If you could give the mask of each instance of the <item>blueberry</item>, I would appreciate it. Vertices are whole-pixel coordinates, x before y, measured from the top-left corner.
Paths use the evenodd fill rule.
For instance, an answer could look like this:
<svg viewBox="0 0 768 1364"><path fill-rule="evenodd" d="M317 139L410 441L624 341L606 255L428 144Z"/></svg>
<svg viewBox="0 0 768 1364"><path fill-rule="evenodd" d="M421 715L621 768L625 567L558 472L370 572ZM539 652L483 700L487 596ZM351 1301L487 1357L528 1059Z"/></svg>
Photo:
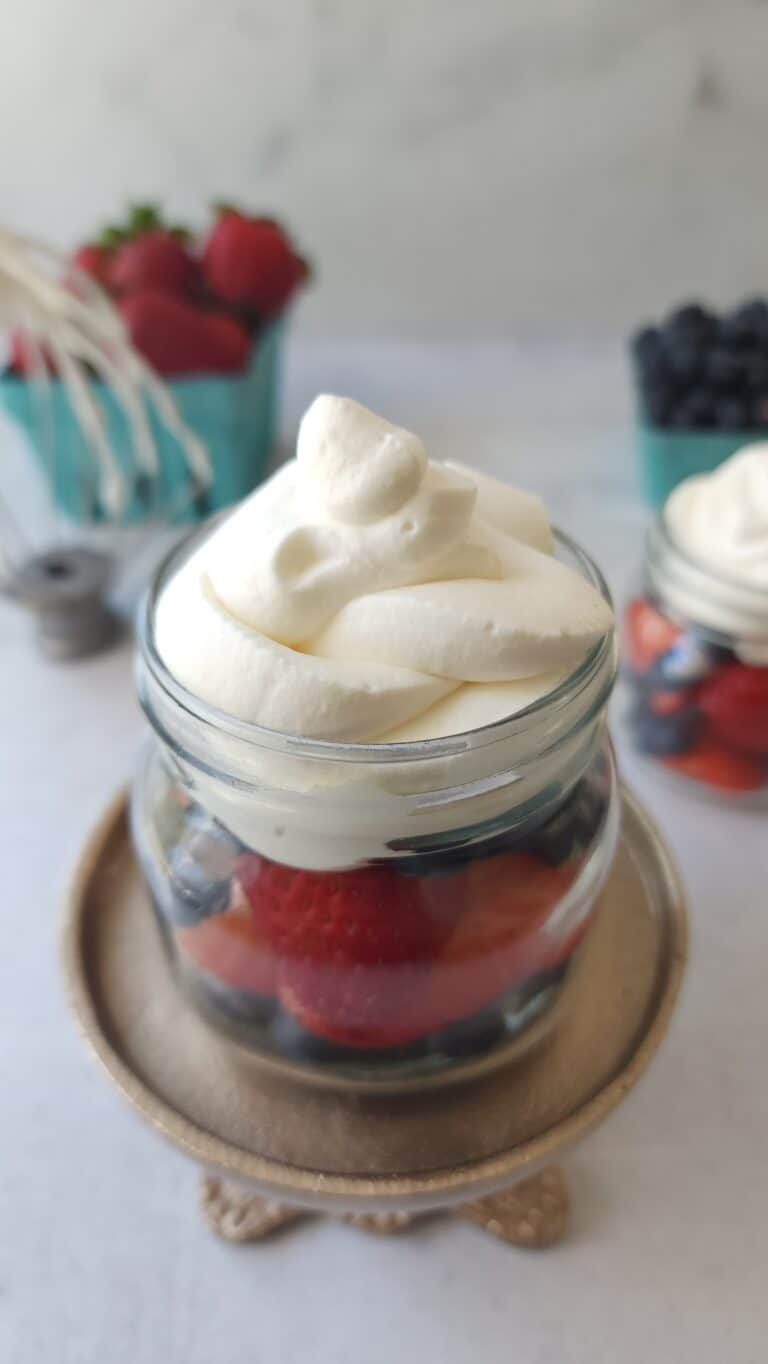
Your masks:
<svg viewBox="0 0 768 1364"><path fill-rule="evenodd" d="M236 838L198 807L191 807L185 814L185 820L180 839L169 853L169 878L172 895L171 913L174 921L181 924L191 924L225 908L230 896L230 878L243 846Z"/></svg>
<svg viewBox="0 0 768 1364"><path fill-rule="evenodd" d="M743 358L721 347L716 347L706 356L705 376L709 385L723 393L734 394L741 392L746 382L747 372Z"/></svg>
<svg viewBox="0 0 768 1364"><path fill-rule="evenodd" d="M286 1011L280 1010L273 1017L270 1027L271 1038L276 1051L286 1058L307 1063L341 1066L362 1065L379 1066L383 1063L396 1064L418 1059L427 1054L426 1041L419 1040L406 1046L395 1046L388 1048L365 1048L341 1045L312 1032Z"/></svg>
<svg viewBox="0 0 768 1364"><path fill-rule="evenodd" d="M742 431L748 429L751 422L749 401L745 398L737 397L724 397L717 400L715 406L715 421L718 428L724 431Z"/></svg>
<svg viewBox="0 0 768 1364"><path fill-rule="evenodd" d="M753 299L744 302L721 319L718 330L720 338L726 345L740 348L758 345L768 339L768 304L762 299Z"/></svg>
<svg viewBox="0 0 768 1364"><path fill-rule="evenodd" d="M496 1006L485 1009L466 1018L445 1026L432 1034L429 1040L431 1052L440 1054L449 1058L465 1058L486 1053L500 1040L504 1033L504 1020L500 1008Z"/></svg>
<svg viewBox="0 0 768 1364"><path fill-rule="evenodd" d="M715 402L706 389L697 388L692 390L675 406L670 419L670 425L679 430L702 429L714 426L716 409Z"/></svg>
<svg viewBox="0 0 768 1364"><path fill-rule="evenodd" d="M704 376L706 361L706 352L695 342L684 337L670 344L666 353L667 363L671 377L679 384L688 385L694 384Z"/></svg>
<svg viewBox="0 0 768 1364"><path fill-rule="evenodd" d="M671 313L666 321L664 329L666 336L679 336L693 337L704 340L711 336L716 326L716 320L712 312L698 302L691 302L680 306Z"/></svg>
<svg viewBox="0 0 768 1364"><path fill-rule="evenodd" d="M211 975L197 977L195 984L195 990L203 995L205 1003L232 1022L238 1024L258 1025L262 1028L269 1024L279 1007L275 997L237 988L218 981Z"/></svg>
<svg viewBox="0 0 768 1364"><path fill-rule="evenodd" d="M634 334L630 342L631 351L640 365L643 369L660 356L662 345L659 330L652 326L646 326Z"/></svg>
<svg viewBox="0 0 768 1364"><path fill-rule="evenodd" d="M670 714L658 715L643 701L636 703L630 718L631 731L637 748L646 755L660 757L683 753L690 748L700 721L699 713L691 705Z"/></svg>
<svg viewBox="0 0 768 1364"><path fill-rule="evenodd" d="M204 918L226 908L230 895L230 882L228 878L212 880L190 854L188 849L182 844L174 848L169 858L171 914L174 922L182 926L195 924Z"/></svg>
<svg viewBox="0 0 768 1364"><path fill-rule="evenodd" d="M602 784L586 777L577 784L566 800L549 820L524 843L525 849L551 865L558 866L585 849L593 839L596 831L604 819L607 807L607 796Z"/></svg>
<svg viewBox="0 0 768 1364"><path fill-rule="evenodd" d="M768 354L758 352L748 356L745 367L748 387L751 393L758 393L768 388Z"/></svg>

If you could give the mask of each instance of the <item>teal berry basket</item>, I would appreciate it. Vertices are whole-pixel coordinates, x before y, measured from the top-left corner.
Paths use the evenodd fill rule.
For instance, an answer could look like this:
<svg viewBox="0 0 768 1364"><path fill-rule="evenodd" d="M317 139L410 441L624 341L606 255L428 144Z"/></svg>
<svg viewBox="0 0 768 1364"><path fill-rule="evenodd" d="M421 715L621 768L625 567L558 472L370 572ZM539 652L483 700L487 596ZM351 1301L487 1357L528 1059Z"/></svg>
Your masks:
<svg viewBox="0 0 768 1364"><path fill-rule="evenodd" d="M659 508L678 484L689 476L711 472L745 444L761 439L761 433L756 431L675 431L649 426L640 421L636 430L636 435L643 491L646 500L653 508Z"/></svg>
<svg viewBox="0 0 768 1364"><path fill-rule="evenodd" d="M266 327L256 339L247 371L236 375L205 375L168 381L168 386L185 422L205 444L212 467L212 483L196 494L177 440L151 410L150 421L158 455L159 472L155 477L142 476L136 465L128 423L111 390L99 382L93 386L104 415L111 446L132 491L118 524L129 525L151 520L194 522L241 499L263 479L276 434L281 350L284 325L282 318ZM81 524L107 521L96 492L93 457L85 445L64 385L56 379L49 384L50 408L42 386L7 373L0 375L0 402L26 435L50 484L55 505L68 519Z"/></svg>

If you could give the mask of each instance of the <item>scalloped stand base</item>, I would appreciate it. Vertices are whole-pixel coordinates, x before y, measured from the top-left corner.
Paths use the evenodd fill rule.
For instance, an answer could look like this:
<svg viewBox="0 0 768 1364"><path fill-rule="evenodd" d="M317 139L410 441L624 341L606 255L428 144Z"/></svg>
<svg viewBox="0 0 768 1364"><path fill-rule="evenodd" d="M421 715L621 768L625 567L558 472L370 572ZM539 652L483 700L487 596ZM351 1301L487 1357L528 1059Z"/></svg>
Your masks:
<svg viewBox="0 0 768 1364"><path fill-rule="evenodd" d="M510 1244L523 1248L538 1249L550 1246L561 1240L568 1225L569 1197L562 1169L552 1165L535 1175L520 1181L500 1193L447 1210L450 1215L472 1222L490 1234ZM248 1243L265 1239L277 1231L315 1214L255 1194L230 1179L207 1175L202 1180L201 1201L204 1218L214 1233L231 1242ZM339 1219L358 1229L380 1235L399 1234L431 1213L392 1212L375 1214L346 1214Z"/></svg>

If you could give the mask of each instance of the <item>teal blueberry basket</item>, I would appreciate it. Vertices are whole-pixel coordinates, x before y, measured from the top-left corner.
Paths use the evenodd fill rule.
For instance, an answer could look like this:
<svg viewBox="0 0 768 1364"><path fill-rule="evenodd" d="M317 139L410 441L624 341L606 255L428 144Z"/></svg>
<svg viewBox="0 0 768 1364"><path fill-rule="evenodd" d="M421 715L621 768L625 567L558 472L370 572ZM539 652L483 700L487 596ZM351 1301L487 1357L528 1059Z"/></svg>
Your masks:
<svg viewBox="0 0 768 1364"><path fill-rule="evenodd" d="M678 483L693 475L711 472L745 444L764 438L760 432L692 431L672 431L649 426L640 422L637 428L637 442L643 490L646 500L654 507L660 507Z"/></svg>
<svg viewBox="0 0 768 1364"><path fill-rule="evenodd" d="M99 382L92 385L105 419L111 447L132 491L119 522L124 525L155 519L179 522L198 520L244 497L263 478L276 435L280 364L283 323L279 320L261 332L255 343L248 369L239 375L206 375L168 381L168 385L184 421L204 441L212 467L211 485L195 495L188 466L177 441L151 410L150 421L158 453L159 473L150 480L137 469L128 422L111 390ZM42 386L7 373L0 375L0 403L24 431L50 483L55 506L71 520L82 524L106 520L98 500L93 458L84 441L63 383L53 379L48 387L50 400Z"/></svg>

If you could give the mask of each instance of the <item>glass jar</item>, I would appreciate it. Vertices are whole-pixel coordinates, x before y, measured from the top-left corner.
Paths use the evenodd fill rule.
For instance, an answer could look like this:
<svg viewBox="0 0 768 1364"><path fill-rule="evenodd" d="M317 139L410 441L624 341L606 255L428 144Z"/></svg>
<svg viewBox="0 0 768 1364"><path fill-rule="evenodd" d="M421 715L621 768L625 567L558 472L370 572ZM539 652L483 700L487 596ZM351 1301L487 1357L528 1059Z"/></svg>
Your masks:
<svg viewBox="0 0 768 1364"><path fill-rule="evenodd" d="M216 1028L271 1066L323 1081L389 1086L496 1065L544 1030L590 924L613 853L618 825L616 779L604 717L617 670L613 631L552 692L510 719L455 737L400 744L339 744L288 736L230 718L188 693L163 666L152 637L155 606L164 584L199 540L199 532L167 558L145 603L139 628L138 688L154 736L137 775L132 806L134 840L170 960L180 986ZM583 552L561 535L558 552L609 597L602 576Z"/></svg>
<svg viewBox="0 0 768 1364"><path fill-rule="evenodd" d="M629 724L633 745L641 753L688 782L732 800L764 803L768 789L768 591L720 575L683 551L673 539L662 515L650 530L646 545L643 592L628 603L624 616L624 659L632 697Z"/></svg>

